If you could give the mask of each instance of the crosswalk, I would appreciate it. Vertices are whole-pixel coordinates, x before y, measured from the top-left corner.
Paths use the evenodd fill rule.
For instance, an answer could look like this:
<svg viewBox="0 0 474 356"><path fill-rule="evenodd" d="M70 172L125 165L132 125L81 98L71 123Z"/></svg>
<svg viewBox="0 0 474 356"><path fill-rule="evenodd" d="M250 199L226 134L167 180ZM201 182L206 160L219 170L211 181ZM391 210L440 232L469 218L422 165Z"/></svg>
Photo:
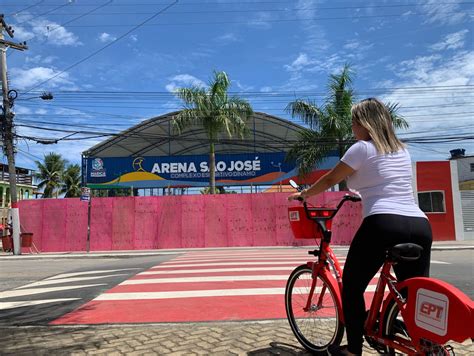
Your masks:
<svg viewBox="0 0 474 356"><path fill-rule="evenodd" d="M72 291L84 290L103 286L107 286L106 281L112 278L128 275L133 268L119 269L95 270L80 272L59 274L45 279L21 286L14 289L0 292L0 312L20 308L42 305L76 301L82 299L77 297L62 297L58 298L57 295ZM80 293L73 293L76 295Z"/></svg>
<svg viewBox="0 0 474 356"><path fill-rule="evenodd" d="M292 270L314 257L308 255L305 249L257 249L253 250L231 250L195 251L187 253L137 274L97 297L80 308L52 322L54 324L74 324L188 322L227 320L248 320L285 318L284 295L286 282ZM373 279L367 291L373 291L377 280ZM343 266L344 256L337 256Z"/></svg>

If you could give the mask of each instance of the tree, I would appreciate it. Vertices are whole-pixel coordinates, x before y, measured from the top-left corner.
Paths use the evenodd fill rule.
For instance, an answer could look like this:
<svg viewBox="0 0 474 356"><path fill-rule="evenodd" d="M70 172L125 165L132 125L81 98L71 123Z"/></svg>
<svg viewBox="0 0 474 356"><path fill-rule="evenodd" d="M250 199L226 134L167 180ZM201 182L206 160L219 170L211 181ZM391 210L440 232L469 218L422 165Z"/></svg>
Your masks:
<svg viewBox="0 0 474 356"><path fill-rule="evenodd" d="M180 133L187 127L194 124L201 125L207 135L209 146L209 163L210 185L210 193L215 195L215 145L218 141L219 134L225 133L230 139L234 134L242 138L248 133L247 121L253 113L251 106L248 102L238 97L228 95L228 89L231 83L226 73L214 71L214 75L207 88L196 87L186 88L180 88L176 91L176 95L184 101L184 109L173 119L173 124Z"/></svg>
<svg viewBox="0 0 474 356"><path fill-rule="evenodd" d="M330 151L337 151L340 159L353 142L351 123L351 108L354 102L354 92L352 88L352 84L354 73L349 64L345 64L340 74L333 74L329 77L327 98L322 106L318 106L314 101L299 99L289 103L286 109L293 117L300 117L310 128L300 131L298 142L294 144L287 155L287 159L296 161L299 174L303 176L311 172L315 166L325 158ZM388 103L387 106L392 116L393 123L396 128L408 128L408 124L405 119L397 114L398 104L392 104Z"/></svg>
<svg viewBox="0 0 474 356"><path fill-rule="evenodd" d="M35 177L40 181L38 185L38 189L43 189L43 198L51 198L55 195L57 197L59 189L61 188L61 184L66 162L61 155L53 152L52 152L44 156L44 162L36 161L35 162L38 168L38 173L35 174Z"/></svg>
<svg viewBox="0 0 474 356"><path fill-rule="evenodd" d="M81 167L77 164L72 164L67 166L62 176L61 186L60 193L64 194L64 198L80 197L81 193Z"/></svg>

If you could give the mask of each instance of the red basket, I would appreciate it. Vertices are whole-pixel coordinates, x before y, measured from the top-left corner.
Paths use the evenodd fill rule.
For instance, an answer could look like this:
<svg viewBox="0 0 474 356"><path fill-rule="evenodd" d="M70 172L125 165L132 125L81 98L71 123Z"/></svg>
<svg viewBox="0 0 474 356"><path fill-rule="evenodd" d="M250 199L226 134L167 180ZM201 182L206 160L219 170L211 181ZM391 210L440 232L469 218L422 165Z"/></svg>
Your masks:
<svg viewBox="0 0 474 356"><path fill-rule="evenodd" d="M288 215L292 231L296 239L319 239L323 237L322 230L317 224L314 218L319 217L327 217L331 216L335 209L321 208L308 208L308 211L312 219L308 218L307 214L303 206L297 206L293 207L288 207ZM329 219L325 221L326 228L331 229L331 220Z"/></svg>

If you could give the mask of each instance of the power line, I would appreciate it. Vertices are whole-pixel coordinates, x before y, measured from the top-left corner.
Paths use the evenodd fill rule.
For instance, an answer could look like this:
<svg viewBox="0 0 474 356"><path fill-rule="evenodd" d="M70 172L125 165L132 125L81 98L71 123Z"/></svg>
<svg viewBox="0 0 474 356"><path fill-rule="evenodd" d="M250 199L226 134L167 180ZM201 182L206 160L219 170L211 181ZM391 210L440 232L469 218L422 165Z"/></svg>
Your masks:
<svg viewBox="0 0 474 356"><path fill-rule="evenodd" d="M328 21L361 19L380 18L400 18L404 16L413 16L424 15L424 14L411 12L407 14L370 15L364 15L356 16L352 15L348 16L326 17L297 18L289 19L273 19L257 20L257 19L242 21L234 21L190 22L155 23L147 24L143 26L170 26L203 25L216 25L239 24L275 23L292 22L317 21ZM73 25L68 28L80 28L113 27L120 27L135 26L135 24L103 24L101 25ZM472 15L472 12L464 11L463 12L457 11L446 11L439 14L446 15L459 14L461 13L465 15Z"/></svg>
<svg viewBox="0 0 474 356"><path fill-rule="evenodd" d="M255 11L270 12L287 12L323 10L342 10L365 9L371 9L375 8L379 9L388 8L403 8L420 6L417 4L391 4L389 5L371 5L365 6L361 5L345 6L329 6L331 7L323 6L314 7L292 8L283 8L277 9L273 8L261 9L247 9L217 10L216 9L210 10L179 11L171 11L167 12L167 15L179 14L203 14L210 13L208 14L225 13L254 13ZM135 12L127 11L125 12L102 12L97 15L148 15L153 12ZM448 2L443 4L467 5L474 4L474 2ZM51 14L56 16L69 15L77 15L77 13L63 13L59 14ZM433 7L438 7L439 4L428 3L424 6ZM130 7L135 5L126 5Z"/></svg>
<svg viewBox="0 0 474 356"><path fill-rule="evenodd" d="M172 3L137 25L114 40L105 45L84 58L78 61L46 80L24 92L27 93L33 90L55 78L63 74L76 66L84 62L111 46L131 33L144 25L158 16L165 11L170 8L178 2L178 0L176 0Z"/></svg>

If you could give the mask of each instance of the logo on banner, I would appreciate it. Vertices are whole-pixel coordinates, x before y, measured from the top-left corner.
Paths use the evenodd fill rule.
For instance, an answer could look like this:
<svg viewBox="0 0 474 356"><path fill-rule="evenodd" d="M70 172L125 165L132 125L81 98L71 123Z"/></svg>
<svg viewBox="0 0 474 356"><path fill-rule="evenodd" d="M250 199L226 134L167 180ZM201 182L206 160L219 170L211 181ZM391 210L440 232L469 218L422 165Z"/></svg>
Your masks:
<svg viewBox="0 0 474 356"><path fill-rule="evenodd" d="M146 171L142 166L142 164L145 159L142 157L137 157L132 163L133 169L138 172L146 172Z"/></svg>
<svg viewBox="0 0 474 356"><path fill-rule="evenodd" d="M100 158L95 158L92 162L92 166L91 177L106 177L106 172L104 168L104 163L102 159Z"/></svg>
<svg viewBox="0 0 474 356"><path fill-rule="evenodd" d="M426 289L421 288L417 290L416 305L416 309L415 324L419 327L432 332L438 335L443 336L447 334L449 302L448 296Z"/></svg>

